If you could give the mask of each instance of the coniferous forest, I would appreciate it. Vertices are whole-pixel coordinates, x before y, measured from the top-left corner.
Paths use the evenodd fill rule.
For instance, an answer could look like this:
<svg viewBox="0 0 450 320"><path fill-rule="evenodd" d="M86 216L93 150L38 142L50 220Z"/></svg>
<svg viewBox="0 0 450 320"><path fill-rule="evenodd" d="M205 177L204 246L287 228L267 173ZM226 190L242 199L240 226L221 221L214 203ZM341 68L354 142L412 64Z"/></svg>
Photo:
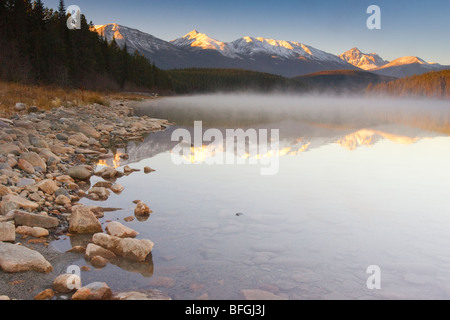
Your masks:
<svg viewBox="0 0 450 320"><path fill-rule="evenodd" d="M442 71L434 71L419 75L398 79L394 81L380 83L368 86L367 91L370 94L380 94L394 96L421 97L440 98L450 98L450 70L444 70Z"/></svg>
<svg viewBox="0 0 450 320"><path fill-rule="evenodd" d="M66 8L63 0L60 1L58 10L45 8L41 0L0 0L0 80L32 84L41 84L92 90L139 90L150 89L171 90L171 85L166 73L158 68L143 56L138 53L130 54L126 47L121 48L113 41L109 43L90 30L92 23L88 23L85 16L81 15L81 29L69 30L67 24Z"/></svg>

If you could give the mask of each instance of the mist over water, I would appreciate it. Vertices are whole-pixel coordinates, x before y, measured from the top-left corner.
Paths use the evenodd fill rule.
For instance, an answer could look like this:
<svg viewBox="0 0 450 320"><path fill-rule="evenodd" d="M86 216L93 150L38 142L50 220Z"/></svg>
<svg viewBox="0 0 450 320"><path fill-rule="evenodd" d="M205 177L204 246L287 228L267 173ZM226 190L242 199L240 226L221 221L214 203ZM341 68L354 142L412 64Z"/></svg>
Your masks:
<svg viewBox="0 0 450 320"><path fill-rule="evenodd" d="M448 101L443 100L392 98L380 97L316 95L274 94L258 94L237 93L233 94L218 94L185 96L164 98L153 101L146 101L136 106L135 110L137 115L146 114L161 118L166 118L178 125L192 125L193 121L200 120L212 125L220 125L225 123L236 126L275 122L288 119L302 122L352 126L358 127L383 123L415 121L419 119L441 125L450 123L450 107Z"/></svg>

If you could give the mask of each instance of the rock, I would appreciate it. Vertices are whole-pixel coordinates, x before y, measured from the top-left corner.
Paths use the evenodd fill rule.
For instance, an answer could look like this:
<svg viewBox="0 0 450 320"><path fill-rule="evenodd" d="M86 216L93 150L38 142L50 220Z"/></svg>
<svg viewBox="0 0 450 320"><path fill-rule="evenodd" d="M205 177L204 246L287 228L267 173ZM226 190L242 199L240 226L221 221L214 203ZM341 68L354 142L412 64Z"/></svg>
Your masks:
<svg viewBox="0 0 450 320"><path fill-rule="evenodd" d="M139 233L130 228L125 226L119 222L115 221L112 222L111 222L106 226L106 230L109 235L114 236L121 238L135 238L138 234Z"/></svg>
<svg viewBox="0 0 450 320"><path fill-rule="evenodd" d="M91 263L95 268L100 269L105 267L109 262L109 260L104 258L100 256L95 256L91 258Z"/></svg>
<svg viewBox="0 0 450 320"><path fill-rule="evenodd" d="M155 170L147 166L145 167L144 168L144 173L148 174L149 173L156 171Z"/></svg>
<svg viewBox="0 0 450 320"><path fill-rule="evenodd" d="M50 129L52 127L52 123L50 121L42 120L35 125L35 129L39 131L44 131Z"/></svg>
<svg viewBox="0 0 450 320"><path fill-rule="evenodd" d="M32 145L37 148L47 148L49 147L47 143L42 139L37 137L32 136L29 138L31 145Z"/></svg>
<svg viewBox="0 0 450 320"><path fill-rule="evenodd" d="M68 138L68 140L75 140L82 143L84 142L84 143L88 141L88 137L86 137L86 135L80 132L77 133L72 135L71 134Z"/></svg>
<svg viewBox="0 0 450 320"><path fill-rule="evenodd" d="M125 217L124 220L126 222L130 222L136 219L135 218L134 216L127 216L129 217Z"/></svg>
<svg viewBox="0 0 450 320"><path fill-rule="evenodd" d="M102 178L107 179L113 178L117 176L118 172L117 170L111 167L104 167L95 173L97 176L101 176Z"/></svg>
<svg viewBox="0 0 450 320"><path fill-rule="evenodd" d="M0 185L0 198L11 193L11 190L7 187L3 185Z"/></svg>
<svg viewBox="0 0 450 320"><path fill-rule="evenodd" d="M240 291L242 295L245 300L286 300L288 299L274 294L270 292L259 289L249 289L247 290L242 290Z"/></svg>
<svg viewBox="0 0 450 320"><path fill-rule="evenodd" d="M111 299L112 295L112 291L111 290L106 283L102 282L95 282L81 288L72 296L72 300L107 300Z"/></svg>
<svg viewBox="0 0 450 320"><path fill-rule="evenodd" d="M7 222L0 222L0 242L14 242L16 237L14 224Z"/></svg>
<svg viewBox="0 0 450 320"><path fill-rule="evenodd" d="M38 252L22 246L1 242L0 243L0 267L4 272L13 273L19 272L34 271L44 273L48 273L54 270L49 262Z"/></svg>
<svg viewBox="0 0 450 320"><path fill-rule="evenodd" d="M101 224L94 214L90 209L90 208L83 205L77 205L72 207L72 213L70 217L69 226L69 232L73 233L86 234L101 232L103 231Z"/></svg>
<svg viewBox="0 0 450 320"><path fill-rule="evenodd" d="M48 229L56 228L59 224L59 220L57 218L46 216L16 210L14 213L14 220L17 226L21 226L38 227Z"/></svg>
<svg viewBox="0 0 450 320"><path fill-rule="evenodd" d="M24 103L16 103L14 108L15 110L20 112L21 111L25 111L27 109L27 105Z"/></svg>
<svg viewBox="0 0 450 320"><path fill-rule="evenodd" d="M103 187L94 187L89 190L89 194L94 194L98 195L100 201L101 200L107 200L110 194L109 190Z"/></svg>
<svg viewBox="0 0 450 320"><path fill-rule="evenodd" d="M16 184L17 187L23 187L33 185L36 183L34 179L28 178L21 178Z"/></svg>
<svg viewBox="0 0 450 320"><path fill-rule="evenodd" d="M141 201L139 201L136 206L135 211L134 211L136 216L147 216L151 214L152 212L148 206L144 203Z"/></svg>
<svg viewBox="0 0 450 320"><path fill-rule="evenodd" d="M84 166L82 165L77 165L79 166L75 166L68 169L68 174L71 178L80 180L84 180L88 179L92 176L92 172Z"/></svg>
<svg viewBox="0 0 450 320"><path fill-rule="evenodd" d="M69 204L71 204L71 200L67 196L60 194L62 195L57 196L55 200L55 203L59 205L64 205L62 206Z"/></svg>
<svg viewBox="0 0 450 320"><path fill-rule="evenodd" d="M58 186L55 181L49 179L45 179L37 183L36 186L41 190L47 194L52 195L58 190Z"/></svg>
<svg viewBox="0 0 450 320"><path fill-rule="evenodd" d="M79 122L73 122L69 124L68 129L68 130L82 133L88 137L92 137L93 138L98 139L101 137L101 133L96 130L93 126L87 123Z"/></svg>
<svg viewBox="0 0 450 320"><path fill-rule="evenodd" d="M123 170L125 174L128 174L133 172L133 168L132 170L129 166L125 165L127 166L124 166Z"/></svg>
<svg viewBox="0 0 450 320"><path fill-rule="evenodd" d="M62 274L57 277L53 282L53 290L59 293L70 293L81 288L81 277L75 274Z"/></svg>
<svg viewBox="0 0 450 320"><path fill-rule="evenodd" d="M143 300L171 300L171 298L165 294L158 290L149 290L145 292L138 292L134 291L128 292L123 292L117 293L114 295L114 299L117 300L136 300L134 301Z"/></svg>
<svg viewBox="0 0 450 320"><path fill-rule="evenodd" d="M87 260L91 259L95 256L99 256L109 260L115 258L116 258L116 256L113 252L109 250L92 243L89 243L87 247L86 246L85 257Z"/></svg>
<svg viewBox="0 0 450 320"><path fill-rule="evenodd" d="M86 250L86 248L82 246L76 245L74 246L70 249L65 252L78 253L84 253Z"/></svg>
<svg viewBox="0 0 450 320"><path fill-rule="evenodd" d="M110 188L112 187L113 183L108 181L99 181L94 184L93 188L97 187Z"/></svg>
<svg viewBox="0 0 450 320"><path fill-rule="evenodd" d="M111 191L112 191L117 194L120 194L125 188L121 185L117 183L115 184L110 187Z"/></svg>
<svg viewBox="0 0 450 320"><path fill-rule="evenodd" d="M70 194L69 193L66 189L61 187L62 188L58 188L55 192L54 195L57 197L61 195L66 196L64 197L70 198Z"/></svg>
<svg viewBox="0 0 450 320"><path fill-rule="evenodd" d="M65 134L61 133L57 133L56 136L57 139L61 141L66 141L68 140L68 136Z"/></svg>
<svg viewBox="0 0 450 320"><path fill-rule="evenodd" d="M10 154L19 155L20 153L20 147L12 143L1 143L0 146L0 154L5 155Z"/></svg>
<svg viewBox="0 0 450 320"><path fill-rule="evenodd" d="M40 155L45 161L49 162L51 158L53 158L55 163L59 163L61 162L61 158L56 155L49 149L45 148L46 149L41 149L39 153L39 157Z"/></svg>
<svg viewBox="0 0 450 320"><path fill-rule="evenodd" d="M48 300L52 299L55 295L55 292L51 289L47 289L34 296L35 301L36 300Z"/></svg>
<svg viewBox="0 0 450 320"><path fill-rule="evenodd" d="M23 159L27 161L36 169L36 167L40 168L44 171L46 171L47 168L46 163L37 153L33 152L28 152L21 154L20 159Z"/></svg>
<svg viewBox="0 0 450 320"><path fill-rule="evenodd" d="M24 171L29 174L33 174L35 173L35 169L34 168L27 160L23 159L19 159L18 163L18 167Z"/></svg>
<svg viewBox="0 0 450 320"><path fill-rule="evenodd" d="M49 235L49 231L46 229L39 227L19 226L15 229L15 231L16 233L24 235L28 235L37 238L45 237Z"/></svg>
<svg viewBox="0 0 450 320"><path fill-rule="evenodd" d="M11 300L8 296L4 295L0 295L0 301L4 301Z"/></svg>
<svg viewBox="0 0 450 320"><path fill-rule="evenodd" d="M27 210L36 210L39 206L40 205L36 203L28 200L22 197L13 194L9 194L5 196L3 196L2 201L4 203L11 203L15 204L16 208L21 208ZM6 214L8 212L6 212L2 214Z"/></svg>
<svg viewBox="0 0 450 320"><path fill-rule="evenodd" d="M74 153L74 149L70 147L64 147L57 145L50 145L49 147L52 153L57 154L63 156L67 154L72 154Z"/></svg>
<svg viewBox="0 0 450 320"><path fill-rule="evenodd" d="M54 179L58 182L65 183L73 183L74 181L74 179L68 175L62 175L57 177Z"/></svg>
<svg viewBox="0 0 450 320"><path fill-rule="evenodd" d="M152 277L149 282L150 286L155 287L160 287L169 288L167 289L174 287L176 283L176 280L173 278L165 276L159 276L157 277Z"/></svg>
<svg viewBox="0 0 450 320"><path fill-rule="evenodd" d="M92 241L96 244L113 252L118 256L134 261L143 262L151 252L154 245L153 241L147 240L140 240L129 238L121 238L101 233L97 233L93 235Z"/></svg>

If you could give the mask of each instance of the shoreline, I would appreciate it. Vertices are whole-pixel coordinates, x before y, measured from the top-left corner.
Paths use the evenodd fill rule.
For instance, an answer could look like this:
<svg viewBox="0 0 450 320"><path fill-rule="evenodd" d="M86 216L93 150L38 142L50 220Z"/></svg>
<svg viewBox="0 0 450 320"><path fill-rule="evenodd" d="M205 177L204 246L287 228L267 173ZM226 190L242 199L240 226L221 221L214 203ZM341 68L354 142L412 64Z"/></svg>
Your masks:
<svg viewBox="0 0 450 320"><path fill-rule="evenodd" d="M103 200L112 192L120 195L121 187L114 179L135 171L126 166L123 173L108 166L101 166L102 170L97 170L101 160L120 158L126 159L128 155L115 153L116 149L132 140L138 140L148 133L164 130L171 125L168 120L134 115L134 109L129 105L137 103L132 100L111 100L108 107L94 103L83 106L60 107L48 110L29 112L24 108L8 119L0 118L0 179L2 183L0 191L0 251L9 249L11 243L40 253L51 266L51 271L42 272L32 268L25 272L4 271L6 263L0 258L0 299L17 299L21 300L44 299L55 299L55 295L44 294L38 297L35 291L44 288L51 289L53 281L58 276L65 273L68 261L73 261L83 258L86 248L77 248L78 252L59 252L51 243L60 237L78 233L92 235L99 232L114 236L102 226L93 233L83 226L76 230L73 216L75 211L81 211L99 222L104 210L101 206L95 207L79 204L80 199ZM93 175L103 177L102 183L91 186L90 180ZM57 226L42 226L43 221L57 221ZM169 298L158 296L157 292L147 293L146 298ZM14 240L10 236L11 223L14 227ZM152 241L132 239L136 242ZM33 234L34 231L44 231L40 234ZM108 297L114 299L116 295Z"/></svg>

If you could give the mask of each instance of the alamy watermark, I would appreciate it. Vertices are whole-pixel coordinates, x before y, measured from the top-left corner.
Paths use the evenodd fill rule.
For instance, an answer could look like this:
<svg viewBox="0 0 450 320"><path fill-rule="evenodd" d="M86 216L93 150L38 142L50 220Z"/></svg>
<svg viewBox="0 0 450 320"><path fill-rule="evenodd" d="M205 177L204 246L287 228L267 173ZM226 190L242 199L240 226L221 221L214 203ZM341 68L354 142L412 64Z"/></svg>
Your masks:
<svg viewBox="0 0 450 320"><path fill-rule="evenodd" d="M381 288L381 268L376 265L372 265L367 268L366 272L367 274L371 274L368 278L366 284L368 289L371 290L375 290L373 289L380 290Z"/></svg>
<svg viewBox="0 0 450 320"><path fill-rule="evenodd" d="M366 13L371 15L367 20L366 24L368 29L371 30L377 29L377 30L381 29L381 10L379 6L375 5L370 5L367 9Z"/></svg>
<svg viewBox="0 0 450 320"><path fill-rule="evenodd" d="M270 129L270 136L268 129L234 129L225 129L225 136L220 129L211 128L203 132L203 125L202 121L194 121L193 138L189 130L181 128L175 130L172 134L171 141L179 143L172 149L171 156L173 163L177 165L186 164L200 164L239 165L248 164L261 166L260 171L261 175L274 175L278 173L280 152L279 143L279 129Z"/></svg>
<svg viewBox="0 0 450 320"><path fill-rule="evenodd" d="M81 10L79 6L75 5L71 5L67 8L66 13L67 17L68 16L66 23L68 29L71 30L81 29Z"/></svg>

